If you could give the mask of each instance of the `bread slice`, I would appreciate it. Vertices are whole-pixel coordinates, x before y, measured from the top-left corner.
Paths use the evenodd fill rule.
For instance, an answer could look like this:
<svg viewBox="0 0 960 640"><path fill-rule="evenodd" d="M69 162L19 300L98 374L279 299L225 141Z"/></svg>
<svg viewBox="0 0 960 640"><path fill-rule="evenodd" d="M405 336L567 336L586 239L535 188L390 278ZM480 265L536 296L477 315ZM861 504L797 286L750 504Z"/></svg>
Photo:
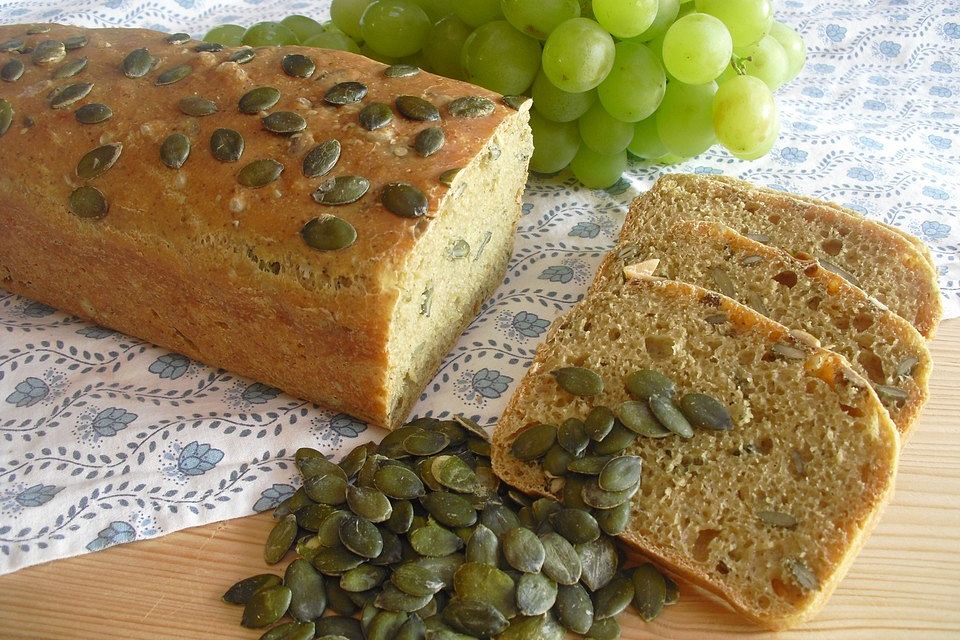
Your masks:
<svg viewBox="0 0 960 640"><path fill-rule="evenodd" d="M518 432L537 423L559 424L569 417L583 418L594 405L616 406L629 398L622 381L633 370L656 368L676 381L678 395L693 391L711 395L728 406L736 426L730 431L697 431L692 438L638 439L629 449L644 459L640 491L633 496L629 527L622 539L688 580L716 594L754 622L776 630L793 626L820 608L849 567L893 490L899 444L899 434L870 386L847 367L843 357L793 338L787 329L735 301L689 284L643 278L614 292L600 292L586 298L552 328L498 424L493 439L492 461L497 475L520 490L559 497L562 480L547 478L537 464L518 462L509 449ZM605 383L602 393L589 399L572 396L560 388L550 372L565 366L586 366L601 375ZM758 514L769 510L795 516L795 528L771 527Z"/></svg>
<svg viewBox="0 0 960 640"><path fill-rule="evenodd" d="M933 336L942 314L936 271L926 257L900 232L892 232L886 227L828 204L794 197L767 189L757 189L745 182L682 174L672 174L661 177L653 188L634 202L620 236L620 243L630 242L637 234L664 233L667 227L678 219L711 221L723 223L744 235L782 249L797 257L818 259L824 267L842 275L910 322L928 339Z"/></svg>
<svg viewBox="0 0 960 640"><path fill-rule="evenodd" d="M653 275L697 285L723 293L792 329L799 329L818 339L822 345L847 358L854 370L871 382L903 437L909 433L928 397L928 385L932 364L925 340L909 322L876 303L861 290L810 260L799 260L778 249L755 242L718 223L680 221L671 226L668 232L644 235L608 254L594 281L593 290L611 289L623 285L625 266L658 259Z"/></svg>

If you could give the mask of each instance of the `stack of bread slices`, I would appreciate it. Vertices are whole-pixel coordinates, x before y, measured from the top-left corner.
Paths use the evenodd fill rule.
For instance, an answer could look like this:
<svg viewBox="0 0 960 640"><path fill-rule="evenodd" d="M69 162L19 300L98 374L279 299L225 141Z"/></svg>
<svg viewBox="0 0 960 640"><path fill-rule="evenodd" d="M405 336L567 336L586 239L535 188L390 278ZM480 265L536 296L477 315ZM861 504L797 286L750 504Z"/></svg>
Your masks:
<svg viewBox="0 0 960 640"><path fill-rule="evenodd" d="M522 462L511 456L511 444L521 431L538 424L560 424L571 418L584 419L596 407L615 408L638 398L627 389L626 380L638 371L655 370L676 383L676 397L695 392L709 395L727 408L734 424L731 430L697 429L693 437L638 437L628 448L643 459L643 474L622 539L669 570L720 597L757 624L776 629L791 627L816 612L846 572L892 494L900 445L908 437L927 398L931 361L927 345L941 316L940 298L930 253L918 239L835 205L762 188L725 177L669 174L632 205L616 248L606 257L586 298L554 325L499 423L494 437L493 462L498 475L523 490L561 498L566 478L545 472L539 461ZM603 378L602 392L578 397L561 388L552 372L566 367L587 368Z"/></svg>

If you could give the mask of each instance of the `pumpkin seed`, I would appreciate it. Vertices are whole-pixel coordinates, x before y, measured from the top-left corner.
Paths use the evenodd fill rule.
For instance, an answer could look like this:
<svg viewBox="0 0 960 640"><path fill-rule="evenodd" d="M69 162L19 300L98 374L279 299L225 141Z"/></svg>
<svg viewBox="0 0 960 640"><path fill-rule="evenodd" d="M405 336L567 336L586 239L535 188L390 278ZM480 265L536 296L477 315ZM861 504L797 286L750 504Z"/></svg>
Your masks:
<svg viewBox="0 0 960 640"><path fill-rule="evenodd" d="M237 176L238 183L244 187L253 188L261 188L277 180L284 170L284 166L278 161L271 159L260 159L250 163L241 169Z"/></svg>
<svg viewBox="0 0 960 640"><path fill-rule="evenodd" d="M297 520L295 515L290 514L275 524L267 539L264 550L264 559L267 564L274 564L278 563L292 546L297 534Z"/></svg>
<svg viewBox="0 0 960 640"><path fill-rule="evenodd" d="M525 573L518 580L516 590L517 604L520 614L527 616L538 616L546 613L555 605L558 589L557 583L548 577L540 573Z"/></svg>
<svg viewBox="0 0 960 640"><path fill-rule="evenodd" d="M439 110L431 103L419 97L405 95L397 98L395 102L398 111L406 118L417 121L437 121L441 119Z"/></svg>
<svg viewBox="0 0 960 640"><path fill-rule="evenodd" d="M585 484L585 480L583 476L577 475L569 475L564 478L561 500L563 506L567 508L576 508L586 510L591 509L583 500L583 488Z"/></svg>
<svg viewBox="0 0 960 640"><path fill-rule="evenodd" d="M364 640L363 632L360 621L347 617L333 615L335 616L327 616L317 619L315 623L316 625L315 638L324 638L328 636L341 637L350 640Z"/></svg>
<svg viewBox="0 0 960 640"><path fill-rule="evenodd" d="M575 418L569 418L562 423L557 432L557 443L563 448L574 456L580 456L586 449L590 441L590 439L586 432L584 422Z"/></svg>
<svg viewBox="0 0 960 640"><path fill-rule="evenodd" d="M542 569L543 573L558 583L564 585L572 585L578 582L582 573L582 568L579 557L574 547L564 538L559 533L550 532L539 536L545 551L545 557Z"/></svg>
<svg viewBox="0 0 960 640"><path fill-rule="evenodd" d="M21 53L26 46L23 40L19 38L12 38L0 44L0 52L6 53L13 52Z"/></svg>
<svg viewBox="0 0 960 640"><path fill-rule="evenodd" d="M360 125L365 129L369 131L375 131L388 125L393 120L393 113L389 105L381 102L374 102L367 105L359 112L358 117Z"/></svg>
<svg viewBox="0 0 960 640"><path fill-rule="evenodd" d="M124 59L121 64L121 70L126 77L133 79L140 78L148 74L154 68L158 61L150 53L148 49L144 48L139 48L130 52Z"/></svg>
<svg viewBox="0 0 960 640"><path fill-rule="evenodd" d="M163 86L173 84L182 80L191 75L193 70L191 66L185 64L183 65L179 65L166 70L158 75L156 79L155 84L159 86Z"/></svg>
<svg viewBox="0 0 960 640"><path fill-rule="evenodd" d="M200 53L216 53L222 51L225 46L219 43L207 42L202 42L194 46L194 51Z"/></svg>
<svg viewBox="0 0 960 640"><path fill-rule="evenodd" d="M756 255L751 255L743 258L739 263L743 266L752 266L759 263L763 260L762 256Z"/></svg>
<svg viewBox="0 0 960 640"><path fill-rule="evenodd" d="M325 589L327 593L328 605L329 609L343 616L351 616L355 614L360 607L353 601L351 593L345 591L340 587L338 582L333 580L327 580L325 583Z"/></svg>
<svg viewBox="0 0 960 640"><path fill-rule="evenodd" d="M600 511L595 515L598 524L603 532L611 536L615 536L625 532L629 524L631 505L630 501L626 501L613 508Z"/></svg>
<svg viewBox="0 0 960 640"><path fill-rule="evenodd" d="M84 98L89 94L94 85L91 83L75 83L56 89L51 95L49 101L50 108L59 109L67 107Z"/></svg>
<svg viewBox="0 0 960 640"><path fill-rule="evenodd" d="M414 511L412 503L406 500L398 500L393 506L393 510L387 522L388 528L396 534L403 534L408 532L411 528L414 516Z"/></svg>
<svg viewBox="0 0 960 640"><path fill-rule="evenodd" d="M913 356L909 356L905 358L897 365L896 372L897 377L902 378L912 376L915 369L919 363L919 359Z"/></svg>
<svg viewBox="0 0 960 640"><path fill-rule="evenodd" d="M324 575L338 576L360 565L364 562L363 558L342 547L322 547L317 552L312 561L313 566ZM333 591L340 589L338 584L331 581L326 581L328 599L330 599Z"/></svg>
<svg viewBox="0 0 960 640"><path fill-rule="evenodd" d="M473 470L457 456L437 456L431 465L432 474L439 484L449 489L462 493L469 493L475 491L477 484L477 476Z"/></svg>
<svg viewBox="0 0 960 640"><path fill-rule="evenodd" d="M818 261L820 267L842 278L855 286L862 288L860 282L853 274L846 270L831 262L821 258Z"/></svg>
<svg viewBox="0 0 960 640"><path fill-rule="evenodd" d="M63 40L66 51L70 51L82 48L88 44L88 38L84 35L75 35L67 38Z"/></svg>
<svg viewBox="0 0 960 640"><path fill-rule="evenodd" d="M511 455L521 461L531 461L542 457L556 441L557 433L557 427L547 424L540 424L522 431L515 439L511 446Z"/></svg>
<svg viewBox="0 0 960 640"><path fill-rule="evenodd" d="M529 96L517 95L507 95L502 97L503 103L514 110L519 110L524 104L530 100Z"/></svg>
<svg viewBox="0 0 960 640"><path fill-rule="evenodd" d="M321 184L313 194L313 199L319 204L335 206L350 204L362 198L370 188L370 181L360 176L338 176Z"/></svg>
<svg viewBox="0 0 960 640"><path fill-rule="evenodd" d="M456 630L472 636L485 638L494 636L506 630L510 623L508 619L494 606L486 602L457 596L451 599L443 612L443 620Z"/></svg>
<svg viewBox="0 0 960 640"><path fill-rule="evenodd" d="M188 33L178 32L176 33L170 34L165 37L165 41L170 44L176 45L180 45L190 41L191 37Z"/></svg>
<svg viewBox="0 0 960 640"><path fill-rule="evenodd" d="M270 114L262 118L262 123L265 129L273 133L284 135L290 135L302 131L307 128L307 123L305 119L297 113L288 111L278 111Z"/></svg>
<svg viewBox="0 0 960 640"><path fill-rule="evenodd" d="M346 502L346 489L347 485L346 481L343 477L335 475L321 475L306 479L303 486L309 498L315 502L330 505L338 505Z"/></svg>
<svg viewBox="0 0 960 640"><path fill-rule="evenodd" d="M815 573L800 559L792 559L788 561L788 566L796 582L803 588L810 591L819 590L820 586L819 580Z"/></svg>
<svg viewBox="0 0 960 640"><path fill-rule="evenodd" d="M244 139L240 133L232 129L218 128L213 133L211 137L211 148L214 158L222 162L237 162L242 156L244 149Z"/></svg>
<svg viewBox="0 0 960 640"><path fill-rule="evenodd" d="M316 69L316 64L310 57L300 54L287 54L281 60L281 67L288 76L299 78L308 78L312 76Z"/></svg>
<svg viewBox="0 0 960 640"><path fill-rule="evenodd" d="M222 599L225 603L234 604L246 604L250 599L254 593L262 589L282 585L281 578L274 574L258 574L239 581L233 585L223 594Z"/></svg>
<svg viewBox="0 0 960 640"><path fill-rule="evenodd" d="M427 214L429 210L429 202L426 196L417 188L405 183L389 183L383 187L380 196L380 202L387 210L401 217L410 218L418 218Z"/></svg>
<svg viewBox="0 0 960 640"><path fill-rule="evenodd" d="M445 143L445 135L443 129L439 127L430 127L421 131L415 138L414 147L418 154L422 157L429 157L442 149Z"/></svg>
<svg viewBox="0 0 960 640"><path fill-rule="evenodd" d="M454 533L430 521L427 525L415 529L409 534L408 539L411 545L416 552L423 556L436 557L447 556L463 547L463 541Z"/></svg>
<svg viewBox="0 0 960 640"><path fill-rule="evenodd" d="M241 623L244 628L262 628L277 622L286 612L290 604L292 597L291 589L285 586L278 585L261 589L252 594L245 606Z"/></svg>
<svg viewBox="0 0 960 640"><path fill-rule="evenodd" d="M572 461L568 466L568 471L584 475L596 476L600 474L605 466L612 458L612 456L606 456L590 455Z"/></svg>
<svg viewBox="0 0 960 640"><path fill-rule="evenodd" d="M634 590L633 602L641 617L646 622L650 622L660 614L664 605L666 596L666 584L663 576L651 563L644 563L637 567L633 574L632 579Z"/></svg>
<svg viewBox="0 0 960 640"><path fill-rule="evenodd" d="M315 532L319 531L326 518L336 510L329 505L311 504L302 507L294 512L298 526L303 529L308 531Z"/></svg>
<svg viewBox="0 0 960 640"><path fill-rule="evenodd" d="M453 553L445 556L437 557L426 557L420 558L414 561L418 564L435 571L443 582L446 588L451 588L454 583L454 579L456 572L464 562L464 555Z"/></svg>
<svg viewBox="0 0 960 640"><path fill-rule="evenodd" d="M665 396L655 395L648 400L650 409L659 422L665 427L674 433L684 438L691 438L693 435L693 427L683 414L676 406L671 399Z"/></svg>
<svg viewBox="0 0 960 640"><path fill-rule="evenodd" d="M178 101L178 109L187 116L200 117L211 115L217 113L218 109L215 103L210 100L197 95L193 95L185 97Z"/></svg>
<svg viewBox="0 0 960 640"><path fill-rule="evenodd" d="M516 616L516 590L514 580L505 572L489 564L465 562L456 571L454 578L454 591L458 597L477 600L490 604L508 618Z"/></svg>
<svg viewBox="0 0 960 640"><path fill-rule="evenodd" d="M83 57L72 60L69 60L55 70L53 74L53 79L63 79L73 77L75 76L85 69L88 63L88 58Z"/></svg>
<svg viewBox="0 0 960 640"><path fill-rule="evenodd" d="M122 143L113 143L98 147L84 155L78 163L76 173L79 178L86 180L90 180L101 176L115 164L120 156L122 151Z"/></svg>
<svg viewBox="0 0 960 640"><path fill-rule="evenodd" d="M724 431L733 429L733 423L729 412L725 406L714 398L705 394L695 393L684 394L680 401L680 410L690 423L697 427L713 430Z"/></svg>
<svg viewBox="0 0 960 640"><path fill-rule="evenodd" d="M39 65L47 65L59 62L65 58L66 54L66 49L63 42L55 40L45 40L38 43L32 51L31 58L33 63Z"/></svg>
<svg viewBox="0 0 960 640"><path fill-rule="evenodd" d="M419 497L425 495L425 488L423 483L416 473L405 467L398 465L390 465L379 468L374 477L374 482L377 488L390 498L405 500Z"/></svg>
<svg viewBox="0 0 960 640"><path fill-rule="evenodd" d="M583 634L587 633L593 624L594 614L593 604L585 589L579 584L573 585L559 585L556 603L556 609L560 624L572 632Z"/></svg>
<svg viewBox="0 0 960 640"><path fill-rule="evenodd" d="M596 478L592 478L584 482L582 493L583 502L593 508L602 509L610 509L618 506L624 502L628 501L638 490L639 484L634 486L629 489L621 491L606 491L600 488Z"/></svg>
<svg viewBox="0 0 960 640"><path fill-rule="evenodd" d="M309 479L321 475L334 475L346 479L346 473L337 465L326 458L324 454L317 450L307 447L301 447L295 453L294 460L298 469L305 479Z"/></svg>
<svg viewBox="0 0 960 640"><path fill-rule="evenodd" d="M319 537L315 535L301 538L295 543L295 549L297 554L304 559L312 563L320 549L324 547Z"/></svg>
<svg viewBox="0 0 960 640"><path fill-rule="evenodd" d="M22 75L26 67L20 59L13 59L4 64L0 72L0 79L7 82L13 82L19 79Z"/></svg>
<svg viewBox="0 0 960 640"><path fill-rule="evenodd" d="M385 528L380 530L381 536L383 540L383 549L380 555L376 558L371 560L371 563L380 566L385 566L392 565L399 562L404 559L404 555L407 550L402 543L397 535Z"/></svg>
<svg viewBox="0 0 960 640"><path fill-rule="evenodd" d="M493 102L487 98L475 96L469 96L456 99L449 103L448 109L451 115L458 118L477 118L489 116L495 111L495 106Z"/></svg>
<svg viewBox="0 0 960 640"><path fill-rule="evenodd" d="M160 158L164 165L172 169L177 169L181 168L188 158L191 146L189 138L182 133L174 133L167 137L162 144L160 148Z"/></svg>
<svg viewBox="0 0 960 640"><path fill-rule="evenodd" d="M666 590L665 605L671 605L676 604L679 600L679 589L677 583L668 576L664 575L664 579L666 584Z"/></svg>
<svg viewBox="0 0 960 640"><path fill-rule="evenodd" d="M487 564L493 566L498 565L500 543L494 532L483 524L479 524L474 530L466 546L466 560L470 562Z"/></svg>
<svg viewBox="0 0 960 640"><path fill-rule="evenodd" d="M48 24L38 24L30 27L27 31L27 35L34 35L47 33L51 30L51 26Z"/></svg>
<svg viewBox="0 0 960 640"><path fill-rule="evenodd" d="M368 90L367 86L359 82L345 82L334 85L327 91L324 98L327 103L339 106L347 105L357 103L363 100L367 94Z"/></svg>
<svg viewBox="0 0 960 640"><path fill-rule="evenodd" d="M260 636L259 640L313 640L315 631L315 623L312 621L298 622L294 621L285 623L271 629Z"/></svg>
<svg viewBox="0 0 960 640"><path fill-rule="evenodd" d="M301 231L301 236L306 244L314 249L325 251L337 250L349 247L355 243L357 235L356 231L350 223L331 215L326 215L310 220Z"/></svg>
<svg viewBox="0 0 960 640"><path fill-rule="evenodd" d="M422 618L418 614L414 612L409 617L405 623L399 628L393 640L424 640L426 633L426 628Z"/></svg>
<svg viewBox="0 0 960 640"><path fill-rule="evenodd" d="M711 268L708 273L716 286L718 291L727 297L735 299L736 297L736 289L734 284L727 272L719 268Z"/></svg>
<svg viewBox="0 0 960 640"><path fill-rule="evenodd" d="M274 511L273 518L280 519L291 513L292 513L307 505L312 504L312 502L306 495L302 487L300 487L288 498L282 502L278 506Z"/></svg>
<svg viewBox="0 0 960 640"><path fill-rule="evenodd" d="M627 377L626 382L626 387L631 396L638 400L646 400L655 395L659 395L673 398L675 394L676 390L674 382L658 371L650 370L640 370Z"/></svg>
<svg viewBox="0 0 960 640"><path fill-rule="evenodd" d="M594 453L598 455L605 455L618 454L634 443L638 436L635 432L631 431L619 424L615 424L608 435L604 437L601 441L595 443L593 447Z"/></svg>
<svg viewBox="0 0 960 640"><path fill-rule="evenodd" d="M443 184L447 186L452 186L455 179L459 174L462 170L462 168L455 168L444 171L439 177L439 181Z"/></svg>
<svg viewBox="0 0 960 640"><path fill-rule="evenodd" d="M797 526L798 520L793 516L786 513L775 511L760 511L757 515L762 521L771 526L788 529L792 529Z"/></svg>
<svg viewBox="0 0 960 640"><path fill-rule="evenodd" d="M384 71L384 75L389 78L399 78L416 76L420 73L421 69L413 65L403 64L396 64L386 68Z"/></svg>
<svg viewBox="0 0 960 640"><path fill-rule="evenodd" d="M327 601L323 577L309 562L303 559L297 559L289 564L285 572L283 584L291 590L291 599L288 612L296 621L311 621L322 616L327 607Z"/></svg>
<svg viewBox="0 0 960 640"><path fill-rule="evenodd" d="M98 124L112 117L113 113L109 106L101 103L91 103L79 107L75 112L76 119L82 124Z"/></svg>
<svg viewBox="0 0 960 640"><path fill-rule="evenodd" d="M392 584L399 590L412 596L422 597L431 596L444 588L445 583L435 568L423 565L416 562L408 562L396 567L390 577Z"/></svg>
<svg viewBox="0 0 960 640"><path fill-rule="evenodd" d="M604 386L603 380L598 374L591 370L580 367L562 367L551 372L560 387L575 396L592 396L602 393Z"/></svg>
<svg viewBox="0 0 960 640"><path fill-rule="evenodd" d="M420 457L435 455L446 449L450 442L449 437L445 434L441 432L423 429L418 429L403 439L403 448L408 454Z"/></svg>
<svg viewBox="0 0 960 640"><path fill-rule="evenodd" d="M572 508L562 508L551 516L550 521L556 531L574 545L595 541L599 537L600 531L596 520L588 511Z"/></svg>
<svg viewBox="0 0 960 640"><path fill-rule="evenodd" d="M610 460L601 472L598 478L598 483L601 488L607 491L620 491L628 489L640 482L642 466L642 460L637 456L620 456Z"/></svg>
<svg viewBox="0 0 960 640"><path fill-rule="evenodd" d="M231 62L242 65L248 63L254 59L256 55L255 50L249 47L245 47L237 50L228 57L228 61Z"/></svg>
<svg viewBox="0 0 960 640"><path fill-rule="evenodd" d="M383 540L380 532L374 524L367 520L356 516L350 516L341 523L339 530L340 540L348 550L364 558L376 558L383 551Z"/></svg>
<svg viewBox="0 0 960 640"><path fill-rule="evenodd" d="M477 513L470 501L459 495L443 491L433 491L420 498L420 502L435 520L443 525L451 527L469 527L477 522Z"/></svg>
<svg viewBox="0 0 960 640"><path fill-rule="evenodd" d="M886 400L896 402L904 402L909 398L909 394L905 391L896 387L888 385L879 385L874 385L874 388L881 400Z"/></svg>
<svg viewBox="0 0 960 640"><path fill-rule="evenodd" d="M348 478L354 478L357 474L367 458L368 444L362 444L355 447L338 462L338 464L344 472Z"/></svg>
<svg viewBox="0 0 960 640"><path fill-rule="evenodd" d="M594 591L593 597L596 621L617 616L624 610L634 598L635 587L632 581L624 576L616 576L604 585Z"/></svg>
<svg viewBox="0 0 960 640"><path fill-rule="evenodd" d="M399 630L408 618L407 613L396 611L379 611L371 620L369 625L365 633L365 637L369 640L389 640L395 637Z"/></svg>
<svg viewBox="0 0 960 640"><path fill-rule="evenodd" d="M564 449L558 444L553 444L544 456L541 462L542 469L549 475L553 477L565 476L568 471L568 466L575 460L574 456Z"/></svg>
<svg viewBox="0 0 960 640"><path fill-rule="evenodd" d="M272 108L279 102L281 95L279 90L273 87L265 86L261 86L253 89L245 93L239 100L239 109L241 113L254 115Z"/></svg>
<svg viewBox="0 0 960 640"><path fill-rule="evenodd" d="M771 350L773 353L784 358L794 360L805 360L807 354L803 350L781 342L777 342L772 345Z"/></svg>
<svg viewBox="0 0 960 640"><path fill-rule="evenodd" d="M336 164L340 158L341 148L339 141L335 140L329 140L318 145L308 152L303 161L303 172L305 177L310 178L320 177L328 173Z"/></svg>
<svg viewBox="0 0 960 640"><path fill-rule="evenodd" d="M518 527L506 533L502 541L504 557L511 567L525 573L540 573L545 557L545 551L543 545L534 532L524 527Z"/></svg>
<svg viewBox="0 0 960 640"><path fill-rule="evenodd" d="M580 581L591 591L596 591L609 583L616 576L620 561L617 547L611 539L606 537L599 537L599 530L598 537L592 541L576 544L575 548L580 559L582 570Z"/></svg>
<svg viewBox="0 0 960 640"><path fill-rule="evenodd" d="M615 417L613 413L608 407L602 406L598 406L591 409L584 422L584 430L590 439L594 441L600 441L610 432L614 425Z"/></svg>

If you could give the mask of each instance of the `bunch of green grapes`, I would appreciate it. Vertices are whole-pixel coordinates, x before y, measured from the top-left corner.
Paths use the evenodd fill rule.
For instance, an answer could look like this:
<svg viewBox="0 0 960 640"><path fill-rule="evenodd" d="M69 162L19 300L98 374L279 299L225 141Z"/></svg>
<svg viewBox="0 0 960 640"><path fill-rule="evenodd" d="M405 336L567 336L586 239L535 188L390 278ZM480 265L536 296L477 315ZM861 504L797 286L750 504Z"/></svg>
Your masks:
<svg viewBox="0 0 960 640"><path fill-rule="evenodd" d="M531 95L534 103L531 121L535 147L530 169L549 175L568 168L588 188L605 188L618 181L631 155L649 161L672 163L696 156L718 143L739 159L752 160L769 153L779 134L779 119L773 92L800 74L807 54L802 36L773 17L772 0L332 0L330 22L319 23L305 16L291 16L277 23L265 22L246 28L229 24L212 29L205 39L229 45L299 44L358 52L385 63L405 62L445 76L469 81L505 95Z"/></svg>

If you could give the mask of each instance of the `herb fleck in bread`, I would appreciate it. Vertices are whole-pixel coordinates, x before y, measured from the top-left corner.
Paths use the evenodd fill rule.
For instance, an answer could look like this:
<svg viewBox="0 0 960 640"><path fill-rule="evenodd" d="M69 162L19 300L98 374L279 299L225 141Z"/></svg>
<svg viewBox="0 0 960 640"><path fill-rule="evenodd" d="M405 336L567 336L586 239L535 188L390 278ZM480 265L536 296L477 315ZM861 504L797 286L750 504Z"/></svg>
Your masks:
<svg viewBox="0 0 960 640"><path fill-rule="evenodd" d="M638 234L662 232L677 219L719 222L744 235L782 249L797 257L818 259L824 267L840 273L912 324L927 338L932 338L942 315L942 310L936 274L927 254L918 250L915 243L904 234L835 206L766 189L757 189L743 181L672 173L662 177L653 188L634 202L620 236L620 243L628 243Z"/></svg>
<svg viewBox="0 0 960 640"><path fill-rule="evenodd" d="M692 284L723 293L790 328L803 330L821 341L823 346L844 356L858 373L871 382L903 437L908 434L927 399L931 362L924 338L906 320L874 303L865 293L811 260L803 261L791 257L781 250L755 242L718 223L680 221L671 226L667 232L644 235L608 254L598 273L593 286L594 291L615 289L624 282L624 266L655 259L659 262L652 275Z"/></svg>
<svg viewBox="0 0 960 640"><path fill-rule="evenodd" d="M628 450L644 458L640 490L633 498L630 525L623 539L672 570L721 597L753 621L776 630L794 625L817 610L833 591L876 522L893 489L899 443L897 431L872 389L836 354L792 338L786 328L729 299L688 284L642 278L614 292L596 292L555 323L495 430L492 457L496 474L524 491L557 496L559 487L533 463L520 463L509 452L517 433L537 423L559 424L569 417L583 418L594 405L614 407L629 398L622 381L638 369L657 369L676 381L678 396L691 390L709 394L729 407L735 426L731 431L697 431L692 438L639 439ZM586 367L600 374L606 383L602 394L586 399L562 391L551 372L565 366ZM797 520L795 528L776 527L757 515L765 510L788 514ZM780 353L803 353L799 360L776 354Z"/></svg>

